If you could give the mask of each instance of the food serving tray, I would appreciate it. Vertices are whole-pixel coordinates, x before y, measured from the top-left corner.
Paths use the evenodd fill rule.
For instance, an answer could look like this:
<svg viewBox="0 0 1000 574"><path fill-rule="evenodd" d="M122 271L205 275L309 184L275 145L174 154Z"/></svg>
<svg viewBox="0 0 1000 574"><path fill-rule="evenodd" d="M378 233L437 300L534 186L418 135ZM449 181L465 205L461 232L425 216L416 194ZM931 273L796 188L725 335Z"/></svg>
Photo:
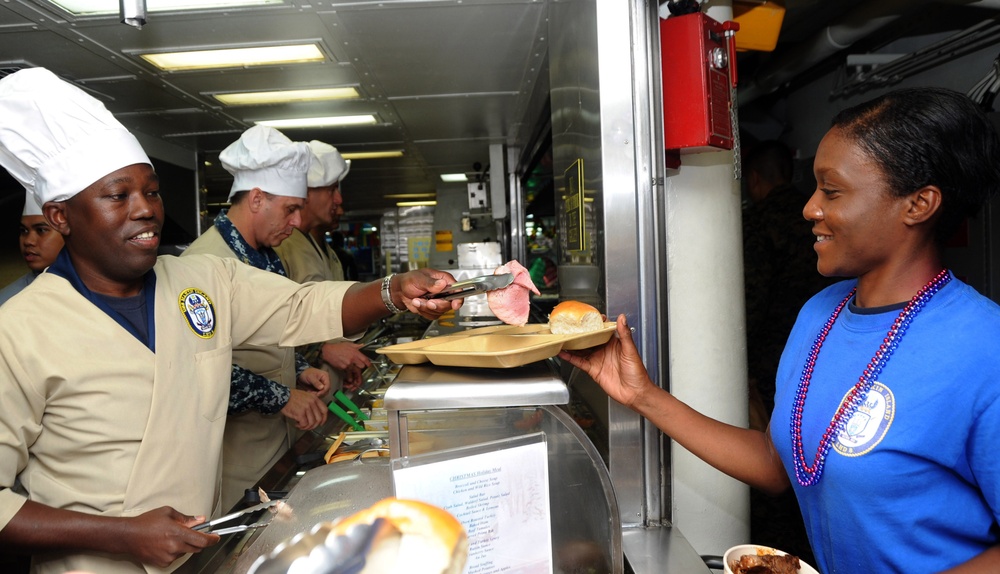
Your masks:
<svg viewBox="0 0 1000 574"><path fill-rule="evenodd" d="M458 333L378 348L377 352L385 355L396 364L417 364L427 362L441 366L496 368L516 367L555 356L562 350L579 350L604 344L610 339L615 329L615 322L605 322L603 329L587 333L568 335L555 335L550 332L548 324L531 324L523 326L500 325L467 330Z"/></svg>

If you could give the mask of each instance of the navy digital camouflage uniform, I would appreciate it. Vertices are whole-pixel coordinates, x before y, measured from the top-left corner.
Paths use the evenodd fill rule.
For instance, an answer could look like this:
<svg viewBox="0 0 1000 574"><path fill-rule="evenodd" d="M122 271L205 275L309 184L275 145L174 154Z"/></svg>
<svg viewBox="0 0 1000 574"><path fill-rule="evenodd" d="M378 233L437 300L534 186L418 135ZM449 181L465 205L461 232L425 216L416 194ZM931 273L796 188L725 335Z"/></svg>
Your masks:
<svg viewBox="0 0 1000 574"><path fill-rule="evenodd" d="M768 419L773 409L777 366L786 341L801 307L809 298L832 281L818 274L812 223L803 218L803 209L809 197L789 184L773 188L760 202L752 203L744 212L744 261L747 331L747 355L751 392L759 395ZM814 561L793 489L789 489L785 494L774 497L755 490L751 490L751 540L755 543L776 547L796 555L808 562Z"/></svg>
<svg viewBox="0 0 1000 574"><path fill-rule="evenodd" d="M775 188L759 202L753 203L744 212L743 220L748 369L751 381L756 384L769 416L772 408L777 367L784 346L799 310L808 299L828 284L829 280L819 274L816 267L817 259L814 249L815 237L812 233L812 223L803 218L803 209L809 197L790 185L783 185Z"/></svg>

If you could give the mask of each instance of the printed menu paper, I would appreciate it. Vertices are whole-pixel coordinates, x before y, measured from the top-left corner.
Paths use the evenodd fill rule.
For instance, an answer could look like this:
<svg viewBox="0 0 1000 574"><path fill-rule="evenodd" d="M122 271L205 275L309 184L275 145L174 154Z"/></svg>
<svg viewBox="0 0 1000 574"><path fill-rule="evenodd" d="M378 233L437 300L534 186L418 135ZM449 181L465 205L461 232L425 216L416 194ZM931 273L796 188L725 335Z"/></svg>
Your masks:
<svg viewBox="0 0 1000 574"><path fill-rule="evenodd" d="M393 477L396 497L423 501L448 510L465 526L469 539L469 555L464 574L550 574L553 570L551 544L547 449L543 434L534 435L424 455L403 458L393 462Z"/></svg>

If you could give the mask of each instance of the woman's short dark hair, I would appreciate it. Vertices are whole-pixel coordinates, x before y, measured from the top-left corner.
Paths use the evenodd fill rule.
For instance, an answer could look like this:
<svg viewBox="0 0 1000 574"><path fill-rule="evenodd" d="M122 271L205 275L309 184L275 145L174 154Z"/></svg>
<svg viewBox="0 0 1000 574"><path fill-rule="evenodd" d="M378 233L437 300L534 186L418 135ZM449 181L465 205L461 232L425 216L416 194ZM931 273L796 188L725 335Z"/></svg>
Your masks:
<svg viewBox="0 0 1000 574"><path fill-rule="evenodd" d="M850 136L882 169L894 194L902 197L928 185L934 185L942 190L942 211L935 228L935 238L941 243L948 241L965 218L976 214L980 207L1000 190L1000 142L992 124L983 111L965 95L951 90L939 88L913 88L897 90L844 110L834 117L832 125Z"/></svg>

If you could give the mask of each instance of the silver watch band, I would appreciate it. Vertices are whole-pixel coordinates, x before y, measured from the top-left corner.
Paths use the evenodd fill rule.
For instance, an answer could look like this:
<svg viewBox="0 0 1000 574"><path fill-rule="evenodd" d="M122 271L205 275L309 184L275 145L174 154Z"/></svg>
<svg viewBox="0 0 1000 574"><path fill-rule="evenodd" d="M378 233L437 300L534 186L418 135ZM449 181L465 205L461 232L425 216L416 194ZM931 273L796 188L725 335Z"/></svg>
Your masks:
<svg viewBox="0 0 1000 574"><path fill-rule="evenodd" d="M390 290L391 280L394 274L390 274L382 280L381 291L381 298L387 309L394 314L405 312L407 310L398 308L394 303L392 299Z"/></svg>

